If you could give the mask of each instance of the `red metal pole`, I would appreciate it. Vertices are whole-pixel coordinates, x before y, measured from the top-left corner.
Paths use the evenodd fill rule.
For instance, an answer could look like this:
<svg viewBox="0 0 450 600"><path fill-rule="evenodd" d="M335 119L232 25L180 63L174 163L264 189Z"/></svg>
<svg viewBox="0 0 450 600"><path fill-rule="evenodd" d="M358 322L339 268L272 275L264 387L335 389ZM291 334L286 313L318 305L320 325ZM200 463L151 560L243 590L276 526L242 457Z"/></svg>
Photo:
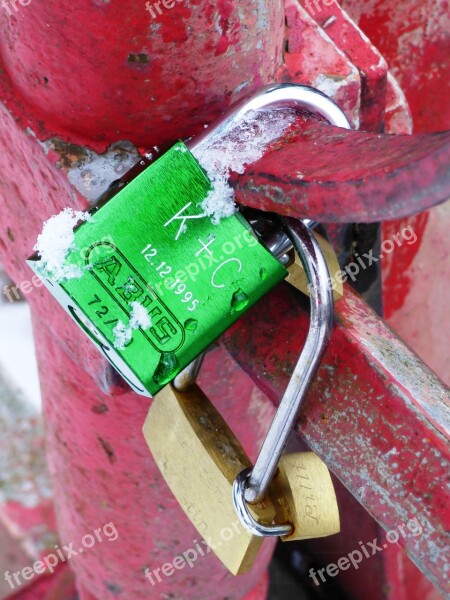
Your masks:
<svg viewBox="0 0 450 600"><path fill-rule="evenodd" d="M99 148L119 140L128 139L137 145L157 144L192 135L238 97L274 79L274 75L282 62L284 27L284 12L282 0L251 0L243 4L234 0L183 0L159 2L161 13L156 9L152 12L153 0L111 2L100 0L63 1L56 6L43 0L33 0L32 4L8 15L7 11L0 11L0 46L4 69L14 86L14 107L35 131L45 136L60 135L67 141Z"/></svg>
<svg viewBox="0 0 450 600"><path fill-rule="evenodd" d="M155 20L144 2L63 1L57 4L35 0L28 6L8 4L9 10L0 10L0 132L0 201L3 220L0 241L1 260L17 283L32 278L25 264L43 220L68 205L84 208L88 203L93 181L107 186L114 177L114 169L106 175L92 150L103 151L112 142L127 139L132 143L108 153L113 163L117 156L133 161L133 146L161 144L194 134L236 98L272 80L282 61L284 14L281 0L218 1L147 3L158 12ZM55 501L62 543L78 545L84 535L112 521L120 535L117 541L100 543L69 561L75 572L82 599L145 598L218 598L257 600L264 598L267 588L266 570L273 544L266 545L253 572L241 578L232 578L211 554L153 585L144 576L145 569L158 569L194 545L197 535L170 494L147 449L141 431L149 402L129 392L42 288L29 295L33 312L47 429L48 458L54 481ZM254 457L271 415L252 384L232 362L212 356L204 376L220 366L219 407ZM77 196L67 178L79 173L85 188L79 187ZM233 402L238 387L239 403Z"/></svg>

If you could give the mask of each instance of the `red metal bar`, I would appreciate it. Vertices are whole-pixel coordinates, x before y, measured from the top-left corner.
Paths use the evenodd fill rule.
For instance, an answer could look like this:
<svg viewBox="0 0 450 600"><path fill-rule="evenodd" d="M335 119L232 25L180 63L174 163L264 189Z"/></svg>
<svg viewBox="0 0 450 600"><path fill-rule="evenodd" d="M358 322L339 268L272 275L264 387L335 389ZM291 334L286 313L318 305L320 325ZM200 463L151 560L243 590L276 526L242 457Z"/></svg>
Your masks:
<svg viewBox="0 0 450 600"><path fill-rule="evenodd" d="M292 216L307 217L324 222L378 222L417 213L447 199L450 195L450 132L415 135L380 135L356 131L343 130L329 126L316 124L298 129L272 147L258 163L251 165L244 174L234 178L234 184L238 200L245 205Z"/></svg>
<svg viewBox="0 0 450 600"><path fill-rule="evenodd" d="M409 518L417 517L424 527L423 536L399 540L412 560L444 593L449 591L445 568L450 559L449 520L448 466L450 462L450 424L449 391L440 381L392 332L383 322L357 295L347 288L344 297L336 305L336 326L329 349L306 401L298 425L298 430L312 449L316 451L355 497L386 530L405 523ZM275 404L279 402L305 338L308 325L308 314L299 307L298 293L289 289L277 289L242 319L225 337L225 347Z"/></svg>

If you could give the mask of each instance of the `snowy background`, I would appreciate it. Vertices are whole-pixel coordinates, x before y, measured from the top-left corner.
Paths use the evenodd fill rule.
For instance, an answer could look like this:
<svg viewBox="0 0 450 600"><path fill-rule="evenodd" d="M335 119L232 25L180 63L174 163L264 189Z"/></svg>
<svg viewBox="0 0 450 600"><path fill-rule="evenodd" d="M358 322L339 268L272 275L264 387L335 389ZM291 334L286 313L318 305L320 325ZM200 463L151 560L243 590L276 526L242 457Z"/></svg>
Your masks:
<svg viewBox="0 0 450 600"><path fill-rule="evenodd" d="M10 387L18 391L18 396L22 398L37 411L41 412L41 399L33 337L29 305L24 301L10 303L3 294L0 303L0 371L3 379L7 381Z"/></svg>

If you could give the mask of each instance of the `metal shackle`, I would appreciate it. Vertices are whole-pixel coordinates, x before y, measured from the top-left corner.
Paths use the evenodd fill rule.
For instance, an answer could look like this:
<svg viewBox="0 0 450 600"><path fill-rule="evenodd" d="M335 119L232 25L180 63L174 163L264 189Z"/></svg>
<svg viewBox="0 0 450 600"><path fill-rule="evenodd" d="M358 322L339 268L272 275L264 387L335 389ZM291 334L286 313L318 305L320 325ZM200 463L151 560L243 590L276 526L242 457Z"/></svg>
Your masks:
<svg viewBox="0 0 450 600"><path fill-rule="evenodd" d="M256 536L277 536L288 535L292 529L290 524L266 525L258 523L251 514L247 503L254 504L263 499L267 492L296 421L303 401L319 367L331 334L334 315L333 298L326 261L321 249L311 230L315 224L310 220L299 221L292 218L280 218L281 228L273 234L270 240L262 240L274 255L281 260L283 255L293 247L301 259L310 288L315 291L310 296L311 303L310 326L304 347L254 466L241 472L234 482L232 495L235 510L244 526ZM204 150L234 130L249 113L274 107L305 109L324 118L332 125L347 129L351 128L348 120L344 113L328 96L311 87L294 84L276 84L267 86L230 108L210 130L187 142L188 149L195 152ZM186 390L196 379L204 353L174 379L173 385L180 391Z"/></svg>
<svg viewBox="0 0 450 600"><path fill-rule="evenodd" d="M333 100L319 90L308 86L291 83L282 83L280 84L270 84L263 87L249 97L245 98L232 106L207 130L187 141L186 144L190 151L199 152L203 147L213 145L216 140L220 140L239 125L249 113L277 107L286 108L291 108L295 110L303 109L321 116L334 126L350 129L350 124L345 114Z"/></svg>
<svg viewBox="0 0 450 600"><path fill-rule="evenodd" d="M314 291L310 296L310 325L305 344L282 399L253 468L242 471L237 477L233 487L233 503L237 514L246 528L256 535L265 536L276 536L290 534L292 528L289 524L267 526L259 524L251 515L247 503L256 503L264 497L269 487L289 437L293 429L303 401L320 365L332 331L334 312L332 290L329 284L329 274L327 264L321 249L313 233L303 222L288 217L281 219L283 229L291 241L302 262L310 286Z"/></svg>

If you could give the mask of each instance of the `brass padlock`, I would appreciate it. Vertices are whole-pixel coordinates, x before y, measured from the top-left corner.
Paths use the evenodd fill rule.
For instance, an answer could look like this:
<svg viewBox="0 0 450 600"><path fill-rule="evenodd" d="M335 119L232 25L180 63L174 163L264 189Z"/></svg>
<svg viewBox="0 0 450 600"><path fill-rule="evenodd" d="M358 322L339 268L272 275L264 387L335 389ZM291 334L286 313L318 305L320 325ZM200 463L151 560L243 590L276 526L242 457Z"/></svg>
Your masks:
<svg viewBox="0 0 450 600"><path fill-rule="evenodd" d="M340 266L334 250L328 240L314 231L314 234L321 248L327 263L329 274L329 284L333 291L334 302L337 302L344 295L342 279L337 276L340 274ZM290 261L287 268L289 274L285 280L294 287L307 295L310 295L310 289L305 271L297 253L291 251L290 256Z"/></svg>
<svg viewBox="0 0 450 600"><path fill-rule="evenodd" d="M145 439L157 464L169 487L186 514L213 551L228 569L236 576L250 570L264 539L248 532L241 523L234 512L231 493L234 480L241 470L250 466L250 461L238 441L221 416L196 384L183 394L167 384L154 398L143 429ZM261 522L271 523L275 515L275 510L268 498L254 506L254 516Z"/></svg>
<svg viewBox="0 0 450 600"><path fill-rule="evenodd" d="M340 532L339 512L334 488L328 468L314 452L300 452L283 455L280 460L277 471L271 483L269 493L276 512L275 523L290 523L292 527L292 532L285 536L281 537L282 541L290 541L328 536Z"/></svg>

